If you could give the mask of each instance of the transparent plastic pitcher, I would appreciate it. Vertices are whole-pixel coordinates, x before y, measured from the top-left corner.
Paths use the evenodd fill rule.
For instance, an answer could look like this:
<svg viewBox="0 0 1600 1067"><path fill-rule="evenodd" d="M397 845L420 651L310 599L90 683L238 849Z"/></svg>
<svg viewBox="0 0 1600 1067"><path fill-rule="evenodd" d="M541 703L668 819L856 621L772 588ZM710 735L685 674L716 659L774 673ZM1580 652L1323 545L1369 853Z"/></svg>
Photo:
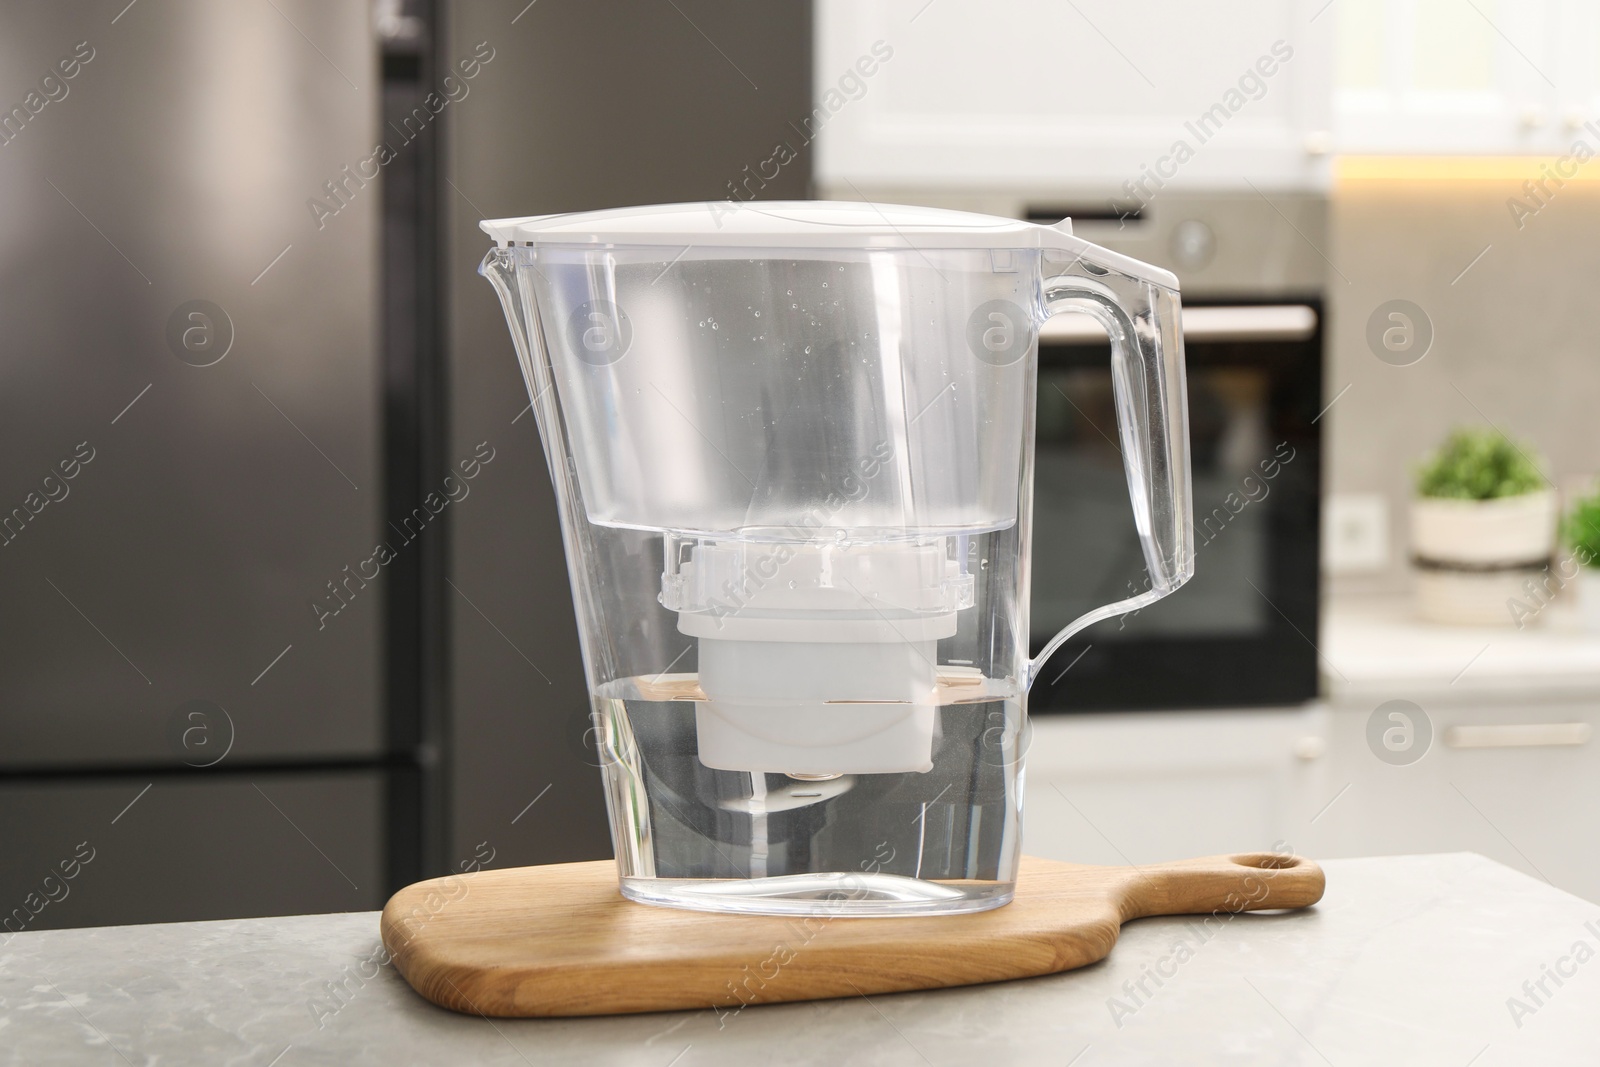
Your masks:
<svg viewBox="0 0 1600 1067"><path fill-rule="evenodd" d="M1045 659L1074 631L1168 595L1193 573L1184 371L1175 277L1085 242L1059 227L957 212L859 203L722 201L483 222L497 244L482 263L505 308L555 484L623 894L637 901L718 911L844 915L938 914L983 910L1011 900L1019 855L1026 692ZM1092 315L1110 334L1122 456L1150 582L1146 592L1082 615L1030 660L1028 596L1038 325L1062 311Z"/></svg>

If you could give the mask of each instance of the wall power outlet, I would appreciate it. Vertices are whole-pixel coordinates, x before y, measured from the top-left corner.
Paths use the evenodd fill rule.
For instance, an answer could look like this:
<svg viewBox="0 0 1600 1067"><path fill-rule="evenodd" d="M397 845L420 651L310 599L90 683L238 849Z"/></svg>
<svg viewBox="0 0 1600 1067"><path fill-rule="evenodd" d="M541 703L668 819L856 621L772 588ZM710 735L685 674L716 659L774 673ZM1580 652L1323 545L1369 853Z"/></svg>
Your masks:
<svg viewBox="0 0 1600 1067"><path fill-rule="evenodd" d="M1390 557L1389 501L1381 494L1349 493L1330 495L1325 502L1323 513L1323 569L1330 574L1349 574L1379 571L1387 567Z"/></svg>

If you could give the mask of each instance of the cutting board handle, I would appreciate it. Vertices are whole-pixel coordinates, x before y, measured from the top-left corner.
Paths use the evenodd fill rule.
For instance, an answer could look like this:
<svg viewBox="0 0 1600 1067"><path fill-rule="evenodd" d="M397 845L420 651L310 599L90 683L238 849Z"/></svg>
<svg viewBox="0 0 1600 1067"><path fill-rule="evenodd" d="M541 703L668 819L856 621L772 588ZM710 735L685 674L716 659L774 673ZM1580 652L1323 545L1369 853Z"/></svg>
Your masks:
<svg viewBox="0 0 1600 1067"><path fill-rule="evenodd" d="M1160 915L1233 914L1243 911L1303 908L1319 902L1325 889L1325 875L1318 864L1297 855L1267 852L1217 856L1130 868L1122 897L1123 920Z"/></svg>

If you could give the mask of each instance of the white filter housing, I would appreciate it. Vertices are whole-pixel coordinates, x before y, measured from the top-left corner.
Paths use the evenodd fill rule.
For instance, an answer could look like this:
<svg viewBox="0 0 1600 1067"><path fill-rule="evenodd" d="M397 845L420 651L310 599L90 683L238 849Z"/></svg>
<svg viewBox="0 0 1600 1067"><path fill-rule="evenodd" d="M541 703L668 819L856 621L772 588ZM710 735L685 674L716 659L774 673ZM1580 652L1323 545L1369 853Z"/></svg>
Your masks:
<svg viewBox="0 0 1600 1067"><path fill-rule="evenodd" d="M816 775L927 771L931 769L937 705L937 643L956 634L957 609L971 605L972 581L949 556L942 538L929 543L817 544L722 542L697 544L678 572L664 575L663 603L679 611L679 631L699 639L699 680L707 699L696 707L700 762L716 769Z"/></svg>

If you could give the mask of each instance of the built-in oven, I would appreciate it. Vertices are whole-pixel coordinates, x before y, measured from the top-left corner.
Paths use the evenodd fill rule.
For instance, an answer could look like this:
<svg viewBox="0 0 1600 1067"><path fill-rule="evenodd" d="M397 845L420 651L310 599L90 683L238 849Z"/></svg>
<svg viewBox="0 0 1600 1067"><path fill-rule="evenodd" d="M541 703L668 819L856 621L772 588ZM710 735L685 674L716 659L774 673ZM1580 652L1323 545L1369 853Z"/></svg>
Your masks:
<svg viewBox="0 0 1600 1067"><path fill-rule="evenodd" d="M1317 697L1321 428L1324 411L1340 394L1324 397L1323 294L1330 280L1328 198L1318 188L1272 188L1240 181L1237 188L1179 188L1176 183L1134 203L1115 187L850 185L823 189L824 195L976 211L1052 224L1069 217L1076 236L1174 272L1181 283L1193 476L1196 554L1195 577L1177 592L1135 615L1101 622L1079 633L1044 664L1028 696L1031 713L1295 705ZM1130 506L1114 411L1107 340L1096 322L1075 313L1047 319L1040 337L1030 627L1034 655L1062 627L1084 612L1146 588L1147 578Z"/></svg>
<svg viewBox="0 0 1600 1067"><path fill-rule="evenodd" d="M1034 713L1078 711L1294 704L1316 696L1317 609L1323 314L1316 294L1244 300L1186 298L1183 319L1192 459L1196 557L1195 576L1177 592L1141 612L1097 624L1076 635L1045 664L1029 696ZM1102 329L1084 315L1055 316L1040 331L1031 631L1034 654L1059 629L1087 610L1148 588L1117 432L1107 340Z"/></svg>

